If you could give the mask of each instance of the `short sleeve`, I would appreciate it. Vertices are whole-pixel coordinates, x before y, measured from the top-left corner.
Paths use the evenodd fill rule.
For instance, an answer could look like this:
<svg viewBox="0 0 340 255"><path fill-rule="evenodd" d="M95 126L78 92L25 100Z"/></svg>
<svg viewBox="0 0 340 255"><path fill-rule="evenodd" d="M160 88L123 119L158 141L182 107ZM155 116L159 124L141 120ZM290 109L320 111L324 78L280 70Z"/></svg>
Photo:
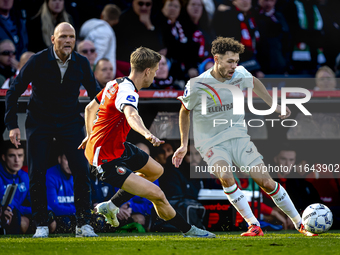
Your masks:
<svg viewBox="0 0 340 255"><path fill-rule="evenodd" d="M192 110L196 105L198 100L196 99L198 98L197 95L194 90L194 86L192 85L193 81L189 80L185 88L185 90L183 96L178 97L177 99L181 101L184 107L188 110Z"/></svg>
<svg viewBox="0 0 340 255"><path fill-rule="evenodd" d="M240 89L243 90L247 88L252 88L254 87L253 82L253 75L242 66L238 66L239 71L243 77L242 76L242 81L240 85Z"/></svg>
<svg viewBox="0 0 340 255"><path fill-rule="evenodd" d="M123 107L126 105L130 105L137 109L139 96L134 90L135 89L131 86L127 86L125 83L124 85L120 85L118 90L116 99L115 104L116 107L118 111L123 112Z"/></svg>

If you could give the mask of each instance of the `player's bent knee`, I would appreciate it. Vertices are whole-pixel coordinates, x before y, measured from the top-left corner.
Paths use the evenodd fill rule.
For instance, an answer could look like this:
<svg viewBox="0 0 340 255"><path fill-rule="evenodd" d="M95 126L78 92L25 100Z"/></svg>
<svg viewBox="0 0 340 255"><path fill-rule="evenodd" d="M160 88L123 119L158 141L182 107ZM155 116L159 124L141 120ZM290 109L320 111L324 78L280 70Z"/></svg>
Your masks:
<svg viewBox="0 0 340 255"><path fill-rule="evenodd" d="M157 185L156 187L149 191L151 192L149 193L148 197L145 198L149 199L152 202L157 204L158 203L163 202L163 203L167 201L164 193Z"/></svg>
<svg viewBox="0 0 340 255"><path fill-rule="evenodd" d="M153 170L153 174L154 175L150 176L149 180L153 182L153 181L157 180L164 172L164 168L163 170L162 164L161 166L157 161L157 164L155 168Z"/></svg>

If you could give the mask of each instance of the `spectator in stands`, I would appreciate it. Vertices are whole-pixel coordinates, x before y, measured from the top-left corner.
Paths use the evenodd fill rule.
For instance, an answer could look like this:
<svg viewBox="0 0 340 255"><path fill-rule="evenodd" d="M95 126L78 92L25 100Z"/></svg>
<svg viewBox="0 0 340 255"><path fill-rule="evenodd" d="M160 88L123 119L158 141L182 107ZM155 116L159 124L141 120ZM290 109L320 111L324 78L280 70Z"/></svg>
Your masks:
<svg viewBox="0 0 340 255"><path fill-rule="evenodd" d="M5 229L7 234L24 234L28 229L30 224L31 214L29 187L29 178L27 173L22 170L24 159L24 150L22 147L16 148L12 143L7 143L6 148L3 152L1 156L2 161L0 165L0 198L2 198L5 193L7 185L14 183L18 185L17 189L12 202L7 208L3 208L3 212L7 215L6 219L8 220L5 225Z"/></svg>
<svg viewBox="0 0 340 255"><path fill-rule="evenodd" d="M286 12L284 13L292 35L292 59L291 63L292 73L297 74L309 74L314 75L319 65L325 64L326 60L323 50L325 47L324 26L324 22L315 0L297 0L289 2Z"/></svg>
<svg viewBox="0 0 340 255"><path fill-rule="evenodd" d="M97 62L94 73L95 77L102 88L104 88L108 82L114 79L113 66L109 59L105 58L102 58Z"/></svg>
<svg viewBox="0 0 340 255"><path fill-rule="evenodd" d="M83 24L80 30L80 37L93 42L95 46L97 53L97 57L95 63L99 62L99 59L106 58L110 61L113 67L113 76L116 77L116 36L114 31L112 27L118 24L119 18L121 12L119 7L113 4L107 4L104 8L99 19L94 18L87 21Z"/></svg>
<svg viewBox="0 0 340 255"><path fill-rule="evenodd" d="M214 63L214 62L213 58L208 58L202 62L198 67L198 71L200 75L201 74L207 70L213 67Z"/></svg>
<svg viewBox="0 0 340 255"><path fill-rule="evenodd" d="M169 143L167 142L165 143L160 146L165 152L165 156L167 160L168 159L170 155L171 156L172 156L174 152L173 149L172 145Z"/></svg>
<svg viewBox="0 0 340 255"><path fill-rule="evenodd" d="M93 42L89 40L82 40L84 41L80 41L77 45L77 52L82 55L86 57L89 61L90 62L91 70L94 72L96 59L98 54L97 54L95 46Z"/></svg>
<svg viewBox="0 0 340 255"><path fill-rule="evenodd" d="M340 45L340 18L339 14L340 6L340 1L328 0L318 0L317 7L320 12L323 21L324 39L325 46L323 49L324 54L326 58L326 65L332 68L335 66L336 57L339 53L338 45Z"/></svg>
<svg viewBox="0 0 340 255"><path fill-rule="evenodd" d="M179 18L183 3L183 0L166 0L162 9L162 13L160 18L160 22L162 27L162 34L164 43L167 50L166 57L170 60L171 68L170 72L172 77L176 80L183 80L184 83L189 77L188 72L191 67L196 67L198 60L198 49L196 49L194 42L191 38L192 38L192 32L188 26L191 22L188 17L185 23L184 19L180 21Z"/></svg>
<svg viewBox="0 0 340 255"><path fill-rule="evenodd" d="M26 14L24 10L13 10L13 4L14 0L0 0L0 40L8 39L12 41L15 45L16 51L15 56L18 61L22 53L27 52L28 40L26 25Z"/></svg>
<svg viewBox="0 0 340 255"><path fill-rule="evenodd" d="M256 12L256 21L261 38L257 46L257 58L261 66L262 71L267 74L281 74L288 73L289 69L290 51L290 34L288 25L282 13L276 11L275 6L277 0L258 0L259 7Z"/></svg>
<svg viewBox="0 0 340 255"><path fill-rule="evenodd" d="M169 67L167 59L162 55L161 61L159 63L159 68L156 73L156 75L154 81L150 87L148 88L151 89L180 89L182 88L178 85L177 84L178 81L174 81L174 80L173 76L169 75Z"/></svg>
<svg viewBox="0 0 340 255"><path fill-rule="evenodd" d="M203 0L204 7L207 13L209 22L211 22L215 12L216 7L215 9L215 2L217 0Z"/></svg>
<svg viewBox="0 0 340 255"><path fill-rule="evenodd" d="M335 70L336 78L340 78L340 53L339 53L336 58L335 61Z"/></svg>
<svg viewBox="0 0 340 255"><path fill-rule="evenodd" d="M51 209L55 217L56 223L56 233L69 233L73 231L75 227L75 215L76 211L74 203L74 186L72 173L65 155L62 154L58 156L58 164L52 167L47 170L46 175L47 199L48 205Z"/></svg>
<svg viewBox="0 0 340 255"><path fill-rule="evenodd" d="M17 148L9 142L4 143L4 150L2 151L0 169L0 197L2 198L5 192L7 185L14 183L18 185L17 189L12 202L7 208L8 209L3 208L3 213L5 214L8 221L5 228L7 234L16 234L30 232L29 228L31 221L31 202L29 190L29 178L27 173L23 170L24 157L25 153L22 147ZM55 221L50 216L49 227L50 231L54 231L56 227Z"/></svg>
<svg viewBox="0 0 340 255"><path fill-rule="evenodd" d="M166 55L164 48L162 37L161 28L159 24L152 19L151 15L151 11L153 3L152 0L132 0L132 7L130 8L120 16L120 21L116 27L115 26L115 30L117 37L117 60L124 62L129 62L129 57L132 51L141 46L149 48L159 52L164 55ZM118 65L117 70L121 69Z"/></svg>
<svg viewBox="0 0 340 255"><path fill-rule="evenodd" d="M212 22L212 26L217 36L222 36L233 37L240 42L246 47L239 64L245 67L251 73L258 78L263 78L265 74L261 71L261 67L257 59L256 48L258 43L260 39L260 35L257 27L255 21L255 15L251 12L252 4L251 0L233 0L231 7L222 4L218 6L216 11Z"/></svg>
<svg viewBox="0 0 340 255"><path fill-rule="evenodd" d="M21 68L22 68L33 54L35 53L28 51L21 55L17 71L16 71L15 75L12 76L5 81L1 88L4 89L9 89L9 87L11 83L19 73ZM26 95L30 95L31 93L31 84L29 84L27 90L23 93ZM1 60L1 56L0 58Z"/></svg>
<svg viewBox="0 0 340 255"><path fill-rule="evenodd" d="M155 160L156 161L163 166L166 164L166 159L165 152L161 147L158 147L154 148L154 149L152 153L153 156L152 156Z"/></svg>
<svg viewBox="0 0 340 255"><path fill-rule="evenodd" d="M45 0L41 7L39 11L32 19L27 22L27 29L29 41L28 49L34 52L38 52L52 45L51 38L53 34L55 28L59 23L63 22L67 22L73 24L73 20L71 16L67 13L64 7L64 0L57 1L53 0Z"/></svg>
<svg viewBox="0 0 340 255"><path fill-rule="evenodd" d="M2 76L2 79L6 80L7 79L14 75L19 63L18 62L15 58L16 51L15 46L12 41L8 39L5 39L0 41L0 76Z"/></svg>
<svg viewBox="0 0 340 255"><path fill-rule="evenodd" d="M316 73L315 78L316 86L314 89L314 90L323 91L331 91L336 90L336 85L337 85L336 81L335 74L331 68L327 66L321 66Z"/></svg>
<svg viewBox="0 0 340 255"><path fill-rule="evenodd" d="M211 43L216 35L212 32L211 25L211 20L208 16L208 13L206 9L207 4L205 3L210 0L206 0L197 1L188 0L184 0L183 11L186 11L183 13L185 18L187 14L192 22L192 23L196 25L199 31L201 31L205 40L205 48L204 57L211 56L210 49L211 51ZM202 6L202 11L200 11L200 10ZM197 39L194 41L197 42Z"/></svg>

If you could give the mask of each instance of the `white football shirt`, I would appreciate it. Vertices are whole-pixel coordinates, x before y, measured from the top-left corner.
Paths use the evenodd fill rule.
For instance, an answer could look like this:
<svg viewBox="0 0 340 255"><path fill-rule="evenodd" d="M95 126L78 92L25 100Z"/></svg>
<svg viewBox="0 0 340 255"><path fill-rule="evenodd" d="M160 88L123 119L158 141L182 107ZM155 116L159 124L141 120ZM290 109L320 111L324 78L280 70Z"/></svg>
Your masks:
<svg viewBox="0 0 340 255"><path fill-rule="evenodd" d="M192 79L187 83L184 94L178 98L186 109L193 112L192 121L193 121L194 143L197 150L202 154L203 154L210 148L222 142L233 138L242 137L247 137L247 127L244 121L244 113L241 115L233 115L233 94L229 89L216 87L216 85L225 84L238 87L241 91L247 88L253 88L253 76L242 66L238 66L235 71L231 79L223 82L223 83L215 79L211 74L212 68L211 68L196 78ZM202 94L205 94L207 98L206 103L206 114L202 115ZM216 124L218 123L226 123L224 124ZM234 100L240 100L239 98Z"/></svg>

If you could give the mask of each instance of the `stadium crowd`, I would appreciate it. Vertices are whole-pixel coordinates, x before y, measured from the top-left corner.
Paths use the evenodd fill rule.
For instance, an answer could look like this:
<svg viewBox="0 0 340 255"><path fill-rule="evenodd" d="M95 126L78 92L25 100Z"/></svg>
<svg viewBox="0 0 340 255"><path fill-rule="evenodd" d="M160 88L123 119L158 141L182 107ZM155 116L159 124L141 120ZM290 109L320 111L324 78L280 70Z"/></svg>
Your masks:
<svg viewBox="0 0 340 255"><path fill-rule="evenodd" d="M210 52L211 42L218 36L233 37L246 46L239 64L245 66L256 78L285 77L316 77L314 90L331 91L339 89L336 78L340 77L340 29L339 2L335 0L139 0L30 0L0 0L0 86L6 90L32 55L51 46L51 36L56 26L62 22L68 22L74 26L76 33L77 52L87 58L98 84L102 87L110 80L128 75L130 68L129 57L132 51L142 45L160 53L162 57L155 80L149 89L168 89L183 90L187 81L210 68L214 62ZM199 190L203 188L212 189L220 185L216 179L190 179L188 168L190 159L186 159L180 169L174 169L171 162L174 144L168 142L156 149L140 143L140 148L149 154L164 167L164 175L155 183L161 187L172 206L198 227L204 228L204 208L198 199ZM1 233L13 234L34 233L35 227L32 221L31 201L24 147L16 148L8 143L3 143L1 154L0 175L0 199L4 194L8 184L17 183L18 187L12 203L1 209ZM73 232L76 226L76 215L73 177L63 150L55 145L55 152L49 161L46 176L48 211L49 233L64 233ZM339 227L340 183L339 178L317 179L300 172L298 178L277 175L273 177L292 194L298 194L298 198L293 195L292 199L300 213L309 203L320 202L334 208L335 227ZM136 196L121 206L118 216L122 226L114 228L106 224L103 217L93 214L90 223L96 232L133 231L177 231L158 219L150 201ZM259 208L264 220L274 227L279 225L286 229L293 228L291 222L272 204L264 199ZM91 174L92 201L91 208L113 196L118 190ZM306 164L293 148L283 146L273 158L273 164L285 165L290 158L290 165ZM242 176L236 180L242 189L258 189ZM31 94L31 85L27 84L26 94ZM198 209L190 212L186 209L193 206ZM327 180L330 190L323 189ZM196 153L192 146L190 154Z"/></svg>

